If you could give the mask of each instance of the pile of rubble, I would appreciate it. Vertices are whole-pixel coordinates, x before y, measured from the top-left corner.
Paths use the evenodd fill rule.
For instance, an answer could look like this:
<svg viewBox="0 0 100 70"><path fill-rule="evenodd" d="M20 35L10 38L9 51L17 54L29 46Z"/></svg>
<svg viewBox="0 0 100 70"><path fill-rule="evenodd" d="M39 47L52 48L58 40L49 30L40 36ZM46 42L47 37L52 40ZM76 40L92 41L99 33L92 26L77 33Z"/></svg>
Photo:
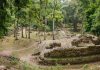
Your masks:
<svg viewBox="0 0 100 70"><path fill-rule="evenodd" d="M88 46L93 45L91 46L96 45L100 45L100 38L92 35L83 35L79 34L81 35L76 35L76 38L75 36L71 43L73 47L74 46L79 47Z"/></svg>

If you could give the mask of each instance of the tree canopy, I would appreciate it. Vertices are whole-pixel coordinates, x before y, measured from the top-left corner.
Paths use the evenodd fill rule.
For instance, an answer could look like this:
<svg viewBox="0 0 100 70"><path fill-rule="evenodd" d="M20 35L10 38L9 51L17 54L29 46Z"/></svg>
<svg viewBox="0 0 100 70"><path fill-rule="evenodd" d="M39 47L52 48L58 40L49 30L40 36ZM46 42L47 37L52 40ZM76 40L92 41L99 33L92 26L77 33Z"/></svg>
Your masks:
<svg viewBox="0 0 100 70"><path fill-rule="evenodd" d="M9 27L14 26L15 26L15 35L16 35L18 31L18 27L29 27L34 26L38 28L40 30L45 30L45 29L49 31L57 28L62 26L62 23L69 24L73 23L72 24L74 32L75 31L77 31L77 24L79 23L83 25L83 27L82 27L84 32L90 32L96 35L100 35L100 0L69 0L0 0L0 37L7 35L8 30L9 32Z"/></svg>

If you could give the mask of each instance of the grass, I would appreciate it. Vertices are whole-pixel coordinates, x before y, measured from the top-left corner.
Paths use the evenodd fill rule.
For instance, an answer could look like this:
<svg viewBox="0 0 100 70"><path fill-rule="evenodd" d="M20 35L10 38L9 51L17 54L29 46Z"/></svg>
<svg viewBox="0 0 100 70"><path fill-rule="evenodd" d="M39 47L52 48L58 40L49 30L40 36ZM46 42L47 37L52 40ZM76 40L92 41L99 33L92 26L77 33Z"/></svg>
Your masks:
<svg viewBox="0 0 100 70"><path fill-rule="evenodd" d="M0 65L3 65L7 67L8 68L13 67L17 65L18 65L19 61L19 59L12 57L8 57L0 56Z"/></svg>
<svg viewBox="0 0 100 70"><path fill-rule="evenodd" d="M60 65L54 66L41 66L35 65L31 65L26 62L22 62L24 63L21 63L21 65L20 69L23 70L100 70L99 66L91 66L87 64L83 65L80 67L79 66L75 67L74 66L72 67L71 65L61 66Z"/></svg>
<svg viewBox="0 0 100 70"><path fill-rule="evenodd" d="M58 66L60 65L56 66L51 66L47 67L35 65L31 65L25 62L22 64L22 70L64 70L63 66Z"/></svg>
<svg viewBox="0 0 100 70"><path fill-rule="evenodd" d="M25 48L27 48L32 42L39 41L39 39L38 34L37 36L35 31L31 33L31 39L23 38L21 38L21 34L17 37L20 39L15 41L14 37L12 36L14 35L9 35L11 36L3 37L5 38L1 40L0 38L0 49L2 50L9 49L7 50L12 49L19 49L27 47ZM45 37L41 36L41 40L43 40L43 38ZM51 38L49 37L51 36L47 36L47 39Z"/></svg>
<svg viewBox="0 0 100 70"><path fill-rule="evenodd" d="M5 37L3 38L5 39L0 40L0 49L4 50L8 49L6 50L13 49L19 49L27 47L34 41L35 41L36 37L34 33L33 32L31 37L33 37L31 39L21 38L19 36L19 40L14 41L16 40L14 39L13 35Z"/></svg>

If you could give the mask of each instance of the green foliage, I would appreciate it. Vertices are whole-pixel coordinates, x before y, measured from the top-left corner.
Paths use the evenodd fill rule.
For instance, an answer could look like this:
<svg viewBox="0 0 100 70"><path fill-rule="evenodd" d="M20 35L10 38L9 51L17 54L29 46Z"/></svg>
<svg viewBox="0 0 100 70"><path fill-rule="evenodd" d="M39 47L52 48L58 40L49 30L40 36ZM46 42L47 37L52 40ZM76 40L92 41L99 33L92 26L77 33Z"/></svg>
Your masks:
<svg viewBox="0 0 100 70"><path fill-rule="evenodd" d="M29 3L29 0L15 0L14 4L17 8L18 7L22 8L27 6L27 3Z"/></svg>
<svg viewBox="0 0 100 70"><path fill-rule="evenodd" d="M91 32L96 35L99 36L100 34L100 29L99 31L100 27L100 1L98 0L87 0L87 2L84 0L80 0L81 4L81 5L83 9L82 8L83 12L81 13L84 13L85 18L83 19L86 19L82 21L85 22L84 27L86 32Z"/></svg>
<svg viewBox="0 0 100 70"><path fill-rule="evenodd" d="M65 5L62 5L62 10L64 17L64 22L65 24L72 23L73 29L73 31L77 31L77 23L81 23L81 19L82 21L80 14L81 11L80 8L79 4L77 0L72 0L74 1L66 2L62 3Z"/></svg>
<svg viewBox="0 0 100 70"><path fill-rule="evenodd" d="M8 29L8 27L15 25L16 27L17 25L24 26L35 25L41 30L45 29L47 30L51 30L52 26L52 20L53 16L51 15L53 15L52 11L54 7L55 9L55 13L53 14L55 14L54 18L56 22L56 26L58 26L63 21L63 17L61 9L61 2L57 0L55 3L55 6L54 4L54 0L0 0L0 20L1 18L0 23L0 37L5 36L3 35L7 35ZM45 19L47 20L47 24L45 24ZM50 26L49 24L50 22ZM37 24L34 24L35 23Z"/></svg>
<svg viewBox="0 0 100 70"><path fill-rule="evenodd" d="M5 35L7 35L7 29L10 16L9 13L9 1L7 0L0 0L0 38Z"/></svg>
<svg viewBox="0 0 100 70"><path fill-rule="evenodd" d="M95 16L93 26L91 29L91 33L92 32L98 36L100 35L100 7L99 7L94 14L94 18Z"/></svg>

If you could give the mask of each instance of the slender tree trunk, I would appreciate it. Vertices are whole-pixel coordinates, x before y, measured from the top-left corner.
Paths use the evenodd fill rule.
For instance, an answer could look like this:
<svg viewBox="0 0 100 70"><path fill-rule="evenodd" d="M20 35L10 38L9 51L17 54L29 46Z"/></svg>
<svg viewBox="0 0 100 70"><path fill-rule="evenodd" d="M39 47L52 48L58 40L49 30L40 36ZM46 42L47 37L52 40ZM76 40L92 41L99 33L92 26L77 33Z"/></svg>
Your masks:
<svg viewBox="0 0 100 70"><path fill-rule="evenodd" d="M81 35L84 35L84 31L83 24L82 22L81 31Z"/></svg>
<svg viewBox="0 0 100 70"><path fill-rule="evenodd" d="M25 27L25 35L27 39L27 27Z"/></svg>
<svg viewBox="0 0 100 70"><path fill-rule="evenodd" d="M18 20L19 20L18 18L15 26L15 40L18 40Z"/></svg>
<svg viewBox="0 0 100 70"><path fill-rule="evenodd" d="M39 43L41 43L41 34L40 36L41 33L39 29L38 32L39 37L38 35L39 39Z"/></svg>
<svg viewBox="0 0 100 70"><path fill-rule="evenodd" d="M52 33L53 37L53 40L55 40L55 12L57 0L54 0L54 4L53 13L53 29Z"/></svg>
<svg viewBox="0 0 100 70"><path fill-rule="evenodd" d="M47 20L46 16L47 12L47 0L45 0L46 4L45 2L45 17L44 22L45 26L44 31L44 40L46 40L46 30Z"/></svg>
<svg viewBox="0 0 100 70"><path fill-rule="evenodd" d="M73 31L76 32L78 31L77 26L77 22L78 24L77 19L78 18L74 17L73 22Z"/></svg>
<svg viewBox="0 0 100 70"><path fill-rule="evenodd" d="M46 32L44 30L44 40L46 40Z"/></svg>
<svg viewBox="0 0 100 70"><path fill-rule="evenodd" d="M29 25L28 34L28 39L30 39L30 35L31 31L30 27L30 23L29 21Z"/></svg>
<svg viewBox="0 0 100 70"><path fill-rule="evenodd" d="M41 24L41 15L42 11L41 13L42 5L42 0L40 0L40 9L39 16L40 20L39 20ZM40 31L40 29L38 29L39 33L38 31L39 39L40 44L41 42Z"/></svg>
<svg viewBox="0 0 100 70"><path fill-rule="evenodd" d="M85 32L84 27L84 23L82 23L84 20L85 22L85 17L84 15L81 21L81 25L82 24L81 29L81 33L83 36Z"/></svg>
<svg viewBox="0 0 100 70"><path fill-rule="evenodd" d="M31 37L30 35L31 31L31 16L32 18L30 11L29 14L29 20L28 18L29 22L28 33L28 39L32 38Z"/></svg>
<svg viewBox="0 0 100 70"><path fill-rule="evenodd" d="M46 40L46 31L47 19L45 17L45 21L44 24L45 22L44 34L44 40Z"/></svg>
<svg viewBox="0 0 100 70"><path fill-rule="evenodd" d="M18 15L14 16L18 19L15 20L15 40L18 40L18 29L19 17ZM19 6L16 12L17 14L20 10Z"/></svg>
<svg viewBox="0 0 100 70"><path fill-rule="evenodd" d="M15 20L14 27L14 38L16 35L16 22Z"/></svg>
<svg viewBox="0 0 100 70"><path fill-rule="evenodd" d="M53 29L52 33L53 37L53 40L55 40L55 22L53 17Z"/></svg>
<svg viewBox="0 0 100 70"><path fill-rule="evenodd" d="M73 25L73 29L74 27L73 31L76 32L78 31L77 26L77 22L74 22Z"/></svg>
<svg viewBox="0 0 100 70"><path fill-rule="evenodd" d="M54 7L53 16L53 27L52 25L53 29L52 28L53 31L52 32L53 40L55 40L55 18L54 20L55 16L55 9Z"/></svg>
<svg viewBox="0 0 100 70"><path fill-rule="evenodd" d="M24 38L24 35L23 32L24 34L23 29L23 25L21 29L22 32L22 38Z"/></svg>
<svg viewBox="0 0 100 70"><path fill-rule="evenodd" d="M41 42L40 31L38 27L36 31L37 31L36 34L37 38L38 36L39 42L40 44Z"/></svg>

